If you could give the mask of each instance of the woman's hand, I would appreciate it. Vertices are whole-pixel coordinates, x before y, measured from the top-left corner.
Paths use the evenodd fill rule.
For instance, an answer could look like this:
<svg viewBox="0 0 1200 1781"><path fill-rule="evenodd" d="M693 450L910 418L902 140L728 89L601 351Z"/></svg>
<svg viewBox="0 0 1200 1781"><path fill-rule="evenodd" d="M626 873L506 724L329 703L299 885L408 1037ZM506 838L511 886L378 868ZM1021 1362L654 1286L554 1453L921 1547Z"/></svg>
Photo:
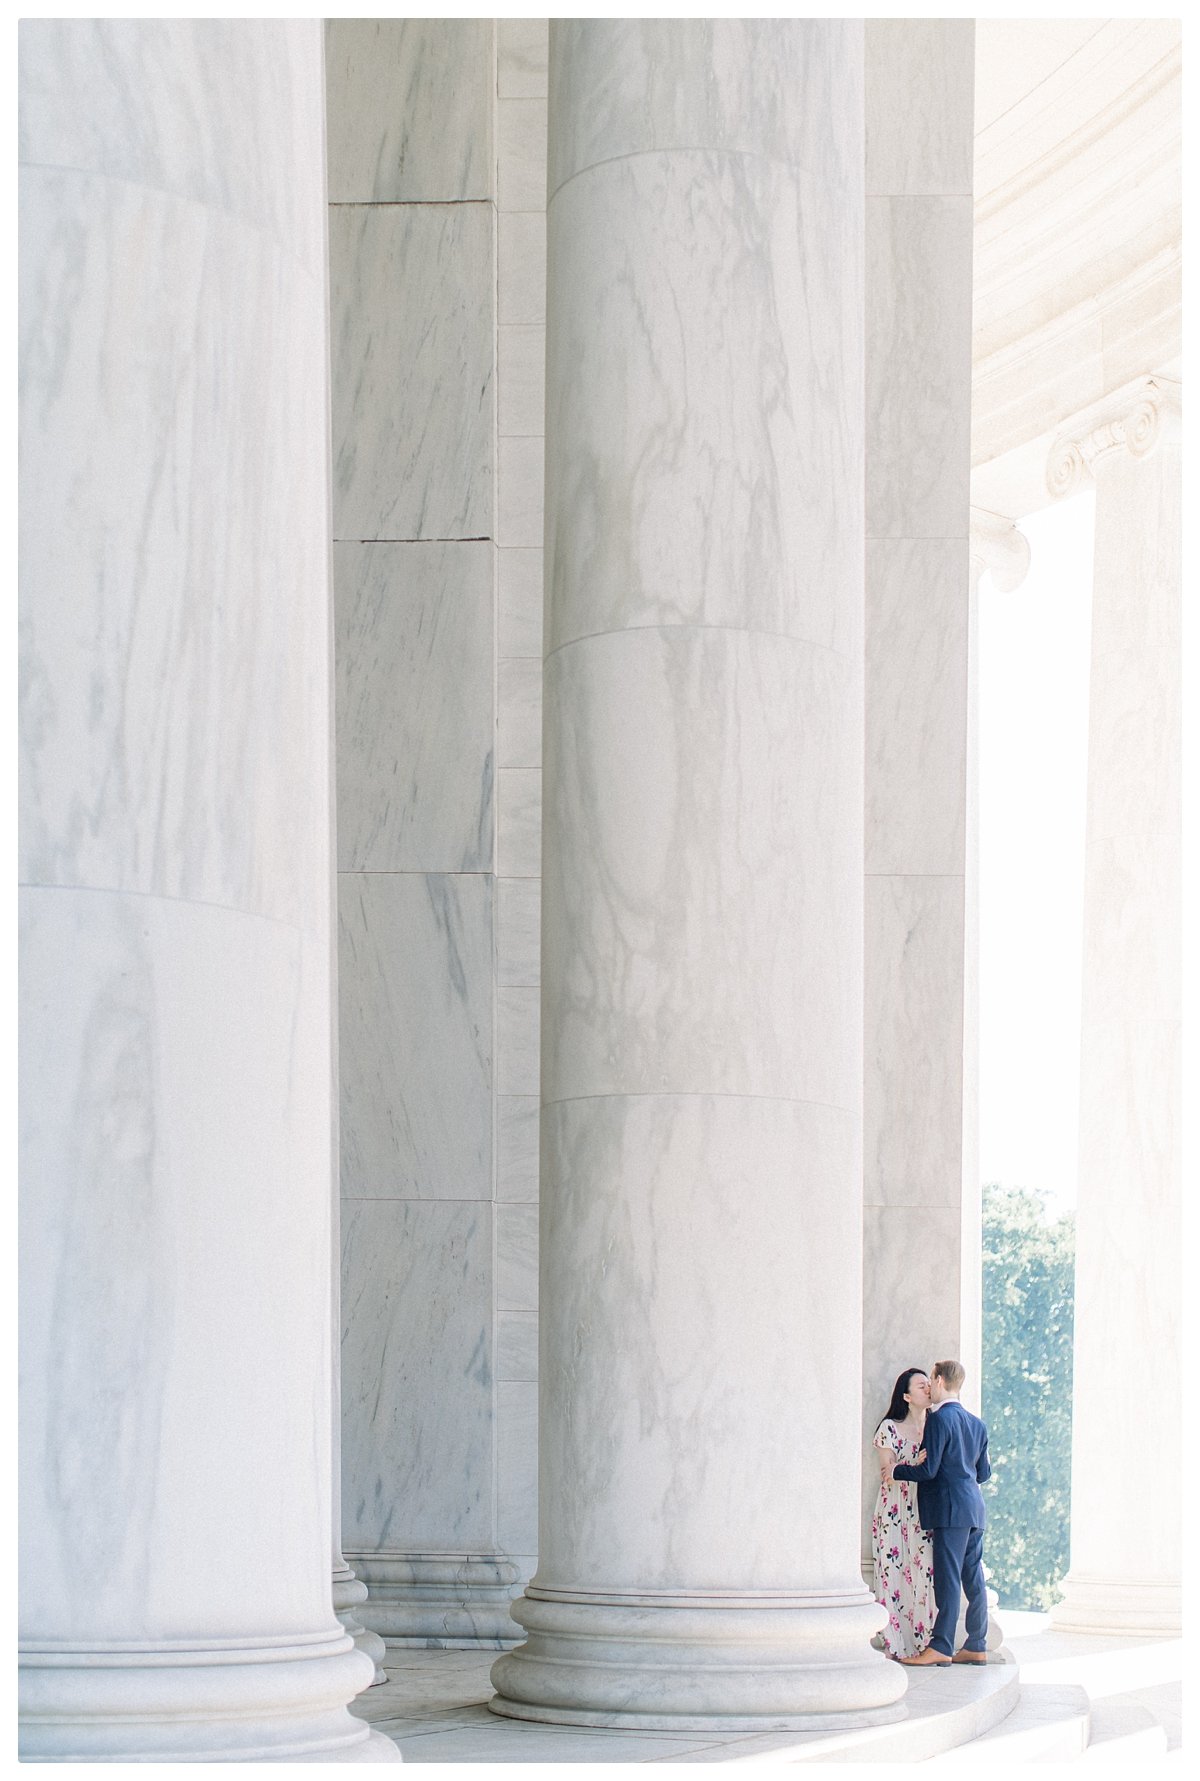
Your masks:
<svg viewBox="0 0 1200 1781"><path fill-rule="evenodd" d="M921 1448L916 1457L916 1459L913 1463L920 1465L926 1463L927 1455L925 1448Z"/></svg>

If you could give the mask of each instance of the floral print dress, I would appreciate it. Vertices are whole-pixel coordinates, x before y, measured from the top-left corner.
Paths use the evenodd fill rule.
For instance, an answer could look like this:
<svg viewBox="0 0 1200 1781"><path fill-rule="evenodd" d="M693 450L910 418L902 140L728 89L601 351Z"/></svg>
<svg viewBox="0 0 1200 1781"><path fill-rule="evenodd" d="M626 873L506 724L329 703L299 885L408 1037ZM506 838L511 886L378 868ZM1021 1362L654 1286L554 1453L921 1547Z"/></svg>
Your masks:
<svg viewBox="0 0 1200 1781"><path fill-rule="evenodd" d="M889 1621L881 1636L886 1653L897 1658L917 1655L929 1645L936 1616L933 1586L932 1545L917 1516L917 1483L899 1480L881 1484L872 1523L875 1598L888 1610ZM913 1463L920 1449L920 1440L908 1440L891 1419L884 1419L874 1439L875 1447L894 1449L902 1463Z"/></svg>

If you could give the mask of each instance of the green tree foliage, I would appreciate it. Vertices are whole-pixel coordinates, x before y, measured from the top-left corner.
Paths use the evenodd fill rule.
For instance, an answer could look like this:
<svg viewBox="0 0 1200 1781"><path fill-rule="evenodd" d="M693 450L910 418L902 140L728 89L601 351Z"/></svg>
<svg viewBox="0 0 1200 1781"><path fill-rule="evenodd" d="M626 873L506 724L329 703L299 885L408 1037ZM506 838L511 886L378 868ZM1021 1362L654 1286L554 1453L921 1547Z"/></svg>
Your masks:
<svg viewBox="0 0 1200 1781"><path fill-rule="evenodd" d="M1002 1606L1046 1611L1062 1596L1059 1586L1069 1560L1074 1268L1074 1217L1070 1214L1050 1222L1041 1193L987 1186L983 1196L983 1353L982 1408L988 1427L993 1476L988 1492L987 1569Z"/></svg>

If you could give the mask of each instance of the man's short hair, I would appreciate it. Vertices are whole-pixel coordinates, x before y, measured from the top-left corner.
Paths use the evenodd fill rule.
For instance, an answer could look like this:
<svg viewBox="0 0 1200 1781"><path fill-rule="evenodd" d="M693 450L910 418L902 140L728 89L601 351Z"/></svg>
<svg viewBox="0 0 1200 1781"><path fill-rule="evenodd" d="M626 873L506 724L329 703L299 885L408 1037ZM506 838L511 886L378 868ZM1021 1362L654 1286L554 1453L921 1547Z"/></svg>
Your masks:
<svg viewBox="0 0 1200 1781"><path fill-rule="evenodd" d="M962 1364L956 1360L942 1360L934 1364L933 1374L940 1378L945 1388L951 1391L960 1390L967 1374Z"/></svg>

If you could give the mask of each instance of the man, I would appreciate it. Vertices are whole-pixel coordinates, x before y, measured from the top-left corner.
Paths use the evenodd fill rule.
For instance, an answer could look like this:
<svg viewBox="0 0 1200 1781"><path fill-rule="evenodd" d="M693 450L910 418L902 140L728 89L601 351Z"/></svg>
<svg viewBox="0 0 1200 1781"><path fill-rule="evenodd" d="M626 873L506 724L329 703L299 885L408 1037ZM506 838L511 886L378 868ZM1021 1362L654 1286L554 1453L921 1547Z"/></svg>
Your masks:
<svg viewBox="0 0 1200 1781"><path fill-rule="evenodd" d="M953 1663L985 1664L988 1612L981 1553L987 1512L979 1485L991 1475L986 1425L958 1401L966 1370L958 1361L939 1361L930 1374L930 1395L934 1413L926 1418L923 1448L916 1463L890 1463L889 1477L918 1482L918 1518L932 1539L936 1620L930 1644L920 1655L900 1660L911 1667L930 1667ZM966 1644L957 1654L953 1650L962 1592L967 1595Z"/></svg>

